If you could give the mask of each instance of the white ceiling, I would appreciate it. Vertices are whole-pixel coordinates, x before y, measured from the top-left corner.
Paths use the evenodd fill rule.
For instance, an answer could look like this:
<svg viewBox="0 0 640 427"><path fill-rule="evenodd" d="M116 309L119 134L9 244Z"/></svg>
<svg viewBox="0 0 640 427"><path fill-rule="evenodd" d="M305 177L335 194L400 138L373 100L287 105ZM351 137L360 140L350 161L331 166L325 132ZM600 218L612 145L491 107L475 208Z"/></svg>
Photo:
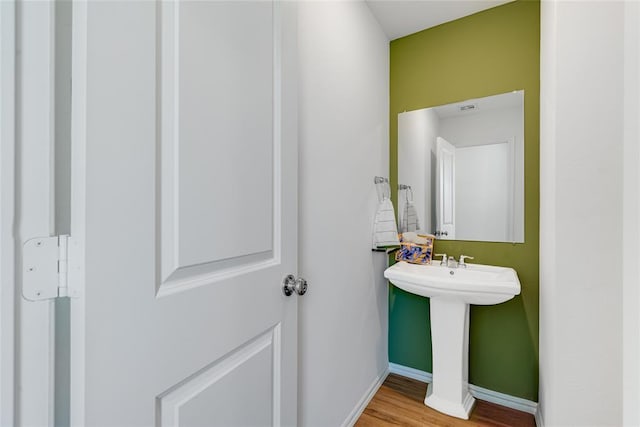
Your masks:
<svg viewBox="0 0 640 427"><path fill-rule="evenodd" d="M393 40L447 22L507 3L514 0L365 0L390 40Z"/></svg>

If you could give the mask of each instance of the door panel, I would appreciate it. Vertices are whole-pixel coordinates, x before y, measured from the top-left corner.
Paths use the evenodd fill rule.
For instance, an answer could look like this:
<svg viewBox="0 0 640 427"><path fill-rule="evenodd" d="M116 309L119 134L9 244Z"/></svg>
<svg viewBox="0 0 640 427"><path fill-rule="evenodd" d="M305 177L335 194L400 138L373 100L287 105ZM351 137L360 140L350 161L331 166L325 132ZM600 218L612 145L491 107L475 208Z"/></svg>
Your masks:
<svg viewBox="0 0 640 427"><path fill-rule="evenodd" d="M273 212L278 204L280 173L273 155L281 150L281 134L279 126L281 95L273 89L279 85L281 74L273 69L279 60L275 37L279 37L275 23L273 4L268 2L238 2L232 6L227 2L164 2L159 5L161 18L159 22L160 79L159 88L161 127L160 180L161 262L160 295L182 286L188 288L208 283L248 269L259 269L274 263L279 218Z"/></svg>
<svg viewBox="0 0 640 427"><path fill-rule="evenodd" d="M72 235L82 236L86 261L84 297L73 301L73 321L84 324L72 338L79 364L73 364L78 381L72 390L79 425L294 425L296 421L296 297L285 298L280 290L283 276L296 271L297 214L295 56L295 5L266 2L85 2L74 10L74 37L77 45L86 44L86 59L74 54L75 72L86 73L86 108L73 110L80 128L85 113L86 134L74 140L74 165L86 164L86 178L73 194Z"/></svg>
<svg viewBox="0 0 640 427"><path fill-rule="evenodd" d="M279 328L275 328L237 349L221 360L212 364L159 396L157 401L160 418L160 426L196 426L209 425L211 420L215 420L219 425L228 426L240 425L249 426L256 426L264 424L264 420L270 420L273 416L272 404L274 397L279 394L279 381L270 375L279 365L274 348L279 346ZM253 406L248 411L245 405L247 401L258 402L258 406ZM237 387L240 383L249 387Z"/></svg>
<svg viewBox="0 0 640 427"><path fill-rule="evenodd" d="M256 254L264 258L273 255L273 166L274 58L273 6L270 2L254 3L241 2L231 7L225 2L169 2L160 4L162 18L159 29L162 59L160 93L162 108L162 161L165 165L162 179L163 229L168 236L162 247L170 264L165 270L174 270L200 264L233 259L236 266L252 262ZM204 182L209 183L205 192L197 191ZM213 217L220 218L215 223L207 220Z"/></svg>

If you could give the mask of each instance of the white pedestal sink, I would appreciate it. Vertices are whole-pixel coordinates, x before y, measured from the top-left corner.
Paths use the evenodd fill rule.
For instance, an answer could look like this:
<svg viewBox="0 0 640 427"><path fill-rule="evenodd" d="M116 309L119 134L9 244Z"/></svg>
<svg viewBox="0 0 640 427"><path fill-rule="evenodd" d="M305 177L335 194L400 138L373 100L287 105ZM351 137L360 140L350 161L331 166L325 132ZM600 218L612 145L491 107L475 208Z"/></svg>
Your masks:
<svg viewBox="0 0 640 427"><path fill-rule="evenodd" d="M452 268L436 265L416 265L401 261L385 270L384 275L394 285L408 292L430 298L430 311L432 340L433 380L428 386L425 401L426 405L446 414L467 420L475 402L469 391L468 378L469 304L490 305L501 303L511 299L520 292L520 284L516 271L510 268L467 263L467 268Z"/></svg>

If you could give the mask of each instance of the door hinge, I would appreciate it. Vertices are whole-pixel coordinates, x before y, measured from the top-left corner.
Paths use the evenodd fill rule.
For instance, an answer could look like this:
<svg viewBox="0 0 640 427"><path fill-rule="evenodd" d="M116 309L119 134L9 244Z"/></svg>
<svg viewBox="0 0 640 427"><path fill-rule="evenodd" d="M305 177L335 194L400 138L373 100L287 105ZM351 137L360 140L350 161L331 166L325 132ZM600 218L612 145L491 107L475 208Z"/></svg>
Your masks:
<svg viewBox="0 0 640 427"><path fill-rule="evenodd" d="M33 238L26 241L23 246L23 257L22 294L27 300L36 301L62 297L76 297L80 295L78 288L69 278L69 246L74 244L73 237L66 235Z"/></svg>

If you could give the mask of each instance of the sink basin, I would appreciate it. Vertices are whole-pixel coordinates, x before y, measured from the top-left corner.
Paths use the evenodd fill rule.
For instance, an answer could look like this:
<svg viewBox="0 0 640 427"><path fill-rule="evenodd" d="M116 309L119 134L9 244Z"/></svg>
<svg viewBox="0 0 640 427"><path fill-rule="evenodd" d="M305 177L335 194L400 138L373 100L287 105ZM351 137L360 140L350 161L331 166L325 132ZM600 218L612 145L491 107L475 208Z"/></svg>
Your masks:
<svg viewBox="0 0 640 427"><path fill-rule="evenodd" d="M483 305L491 305L501 303L511 299L520 292L520 284L517 274L512 268L473 264L467 264L467 268L452 268L436 265L421 265L411 264L401 261L385 270L384 276L399 288L414 294L430 298L443 297L458 299L468 304Z"/></svg>
<svg viewBox="0 0 640 427"><path fill-rule="evenodd" d="M498 304L509 300L520 293L521 287L516 271L510 268L467 263L467 268L452 268L436 265L416 265L401 261L385 270L384 275L394 285L408 292L421 296L430 298L430 313L432 352L433 380L428 386L425 401L426 405L446 414L467 420L476 402L469 389L468 374L469 304L488 305Z"/></svg>

